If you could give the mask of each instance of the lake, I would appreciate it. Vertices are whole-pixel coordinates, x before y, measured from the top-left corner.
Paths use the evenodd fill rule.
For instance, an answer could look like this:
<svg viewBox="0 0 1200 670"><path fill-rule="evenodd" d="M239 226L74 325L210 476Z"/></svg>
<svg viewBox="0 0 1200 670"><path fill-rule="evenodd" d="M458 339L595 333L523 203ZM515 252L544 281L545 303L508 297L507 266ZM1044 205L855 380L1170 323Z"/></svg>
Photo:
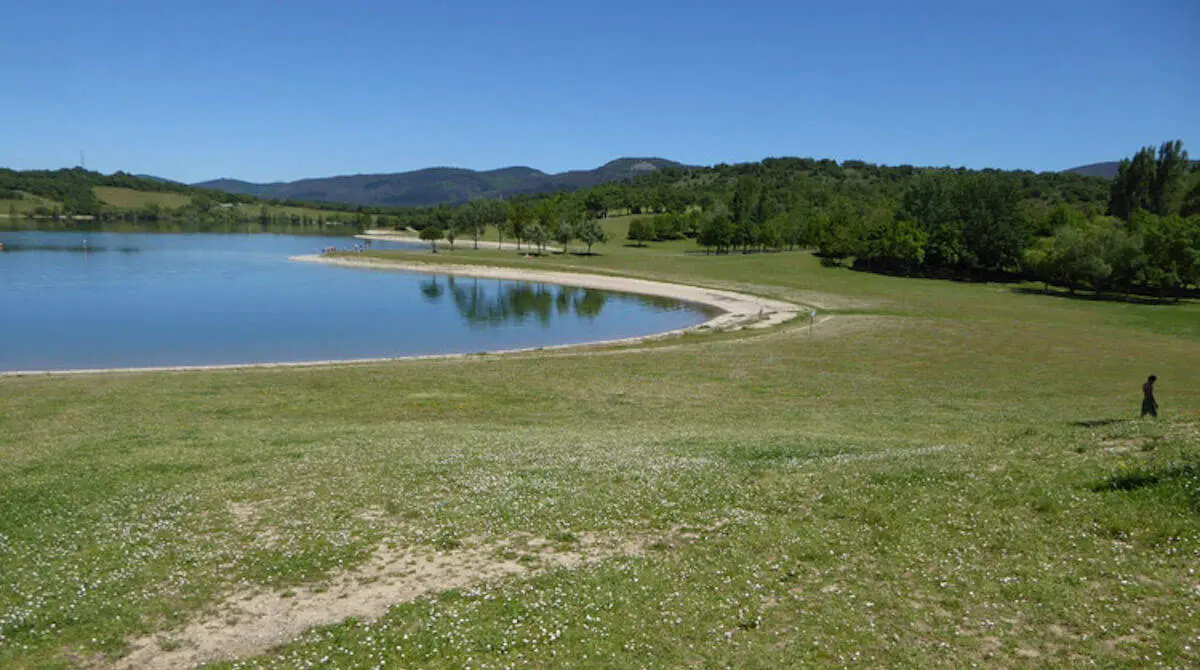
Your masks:
<svg viewBox="0 0 1200 670"><path fill-rule="evenodd" d="M289 256L314 253L327 246L345 249L358 242L352 238L280 235L148 234L17 231L0 234L0 371L17 371L292 362L474 352L578 343L645 335L699 324L711 316L704 307L673 300L544 284L338 267L286 261ZM399 248L404 244L374 242L372 248Z"/></svg>

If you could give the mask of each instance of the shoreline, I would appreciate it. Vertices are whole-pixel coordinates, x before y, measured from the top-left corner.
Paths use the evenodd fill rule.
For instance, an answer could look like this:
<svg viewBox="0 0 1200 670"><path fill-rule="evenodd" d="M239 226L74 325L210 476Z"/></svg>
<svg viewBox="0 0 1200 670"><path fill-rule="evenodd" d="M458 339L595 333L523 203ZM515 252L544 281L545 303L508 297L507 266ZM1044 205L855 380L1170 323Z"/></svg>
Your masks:
<svg viewBox="0 0 1200 670"><path fill-rule="evenodd" d="M317 255L302 255L287 258L293 262L304 262L354 268L532 282L669 298L706 306L719 312L703 323L649 335L554 345L462 353L405 355L381 357L272 362L50 370L0 371L0 378L19 377L127 373L218 371L242 369L305 368L375 364L389 362L463 359L472 357L509 355L570 349L582 350L666 339L694 332L726 332L749 328L767 328L793 320L805 309L797 304L730 291L617 276L490 266L415 263L361 258L328 257Z"/></svg>

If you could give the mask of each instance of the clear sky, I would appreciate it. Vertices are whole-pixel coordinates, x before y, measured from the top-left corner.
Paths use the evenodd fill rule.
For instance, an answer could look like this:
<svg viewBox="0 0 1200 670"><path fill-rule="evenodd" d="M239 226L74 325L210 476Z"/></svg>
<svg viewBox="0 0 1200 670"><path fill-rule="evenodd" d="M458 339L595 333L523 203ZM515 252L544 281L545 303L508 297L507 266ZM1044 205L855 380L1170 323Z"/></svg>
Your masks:
<svg viewBox="0 0 1200 670"><path fill-rule="evenodd" d="M189 182L224 176L263 182L350 173L390 172L445 165L483 169L523 164L549 171L589 168L620 156L659 156L693 164L733 163L784 155L916 164L1055 170L1129 155L1142 145L1180 138L1200 155L1200 0L1113 2L1107 0L810 2L612 0L392 2L294 0L65 2L19 0L4 4L0 51L0 166L23 169L73 166L84 149L89 169L153 174Z"/></svg>

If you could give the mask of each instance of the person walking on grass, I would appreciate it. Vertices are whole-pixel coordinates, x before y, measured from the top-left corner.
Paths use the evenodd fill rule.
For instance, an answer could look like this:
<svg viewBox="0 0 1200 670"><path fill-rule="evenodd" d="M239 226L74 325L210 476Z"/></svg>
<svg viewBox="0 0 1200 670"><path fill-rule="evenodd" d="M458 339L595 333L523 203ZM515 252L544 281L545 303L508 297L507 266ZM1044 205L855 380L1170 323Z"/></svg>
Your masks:
<svg viewBox="0 0 1200 670"><path fill-rule="evenodd" d="M1150 375L1142 387L1144 399L1142 404L1141 417L1143 418L1148 414L1157 419L1157 412L1158 406L1154 394L1154 387L1157 377L1154 375Z"/></svg>

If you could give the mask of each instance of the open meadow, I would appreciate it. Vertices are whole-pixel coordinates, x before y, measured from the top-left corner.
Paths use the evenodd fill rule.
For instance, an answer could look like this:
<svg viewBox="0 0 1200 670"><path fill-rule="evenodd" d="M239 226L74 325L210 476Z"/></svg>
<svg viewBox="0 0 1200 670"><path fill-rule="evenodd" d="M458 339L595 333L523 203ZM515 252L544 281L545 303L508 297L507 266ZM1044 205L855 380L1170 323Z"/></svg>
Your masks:
<svg viewBox="0 0 1200 670"><path fill-rule="evenodd" d="M128 188L97 186L92 189L97 198L108 205L125 209L143 207L150 205L156 205L161 207L174 208L185 206L191 202L191 196L185 193L171 192L142 191Z"/></svg>
<svg viewBox="0 0 1200 670"><path fill-rule="evenodd" d="M1075 665L1197 667L1200 652L1200 304L1101 301L1019 290L1031 286L885 277L823 266L809 252L711 256L681 253L691 242L624 247L619 220L598 255L524 257L509 251L475 250L460 236L456 252L374 252L412 262L483 264L620 274L742 291L815 307L820 317L761 331L698 335L623 347L312 368L0 378L0 667L184 667L231 652L240 658L215 667L909 667L1059 667ZM1141 382L1158 374L1159 420L1138 420Z"/></svg>
<svg viewBox="0 0 1200 670"><path fill-rule="evenodd" d="M178 208L189 204L192 200L192 196L186 193L168 192L142 191L127 188L97 186L92 189L99 199L109 205L123 209L139 208L154 205L170 208ZM336 219L350 217L347 213L313 208L270 204L242 203L236 206L239 213L246 218L257 217L265 206L268 214L273 217L282 215L307 217L313 219L323 218Z"/></svg>
<svg viewBox="0 0 1200 670"><path fill-rule="evenodd" d="M53 207L56 203L51 200L30 194L22 193L20 199L10 199L0 198L0 216L8 218L15 213L20 217L38 207Z"/></svg>

